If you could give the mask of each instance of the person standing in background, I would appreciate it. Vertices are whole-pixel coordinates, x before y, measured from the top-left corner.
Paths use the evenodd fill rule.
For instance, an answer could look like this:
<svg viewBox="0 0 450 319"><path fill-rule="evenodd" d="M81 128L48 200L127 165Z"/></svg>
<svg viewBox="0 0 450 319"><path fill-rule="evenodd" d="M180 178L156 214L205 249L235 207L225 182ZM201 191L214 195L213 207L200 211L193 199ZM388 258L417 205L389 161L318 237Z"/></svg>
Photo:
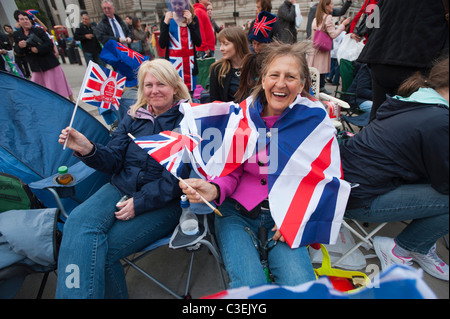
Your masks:
<svg viewBox="0 0 450 319"><path fill-rule="evenodd" d="M98 24L94 31L96 37L103 45L111 39L115 40L125 45L129 45L132 41L133 36L127 24L117 15L115 15L115 8L113 2L109 0L103 0L102 4L102 8L104 13L101 20Z"/></svg>
<svg viewBox="0 0 450 319"><path fill-rule="evenodd" d="M97 39L94 34L94 28L96 27L96 23L91 21L89 16L87 12L83 11L81 14L81 22L78 28L75 30L74 39L81 42L81 45L86 63L87 66L91 60L99 65L106 66L99 56L102 49L101 45Z"/></svg>
<svg viewBox="0 0 450 319"><path fill-rule="evenodd" d="M297 42L297 30L295 22L296 15L295 10L295 6L296 0L285 0L279 8L277 16L278 18L278 22L279 28L278 32L275 36L279 41L292 44Z"/></svg>
<svg viewBox="0 0 450 319"><path fill-rule="evenodd" d="M211 22L213 29L215 37L215 43L213 44L216 44L217 40L217 35L222 29L223 28L219 27L213 18L213 8L212 4L209 4L207 7L207 12ZM215 48L210 52L210 56L213 57L214 57Z"/></svg>
<svg viewBox="0 0 450 319"><path fill-rule="evenodd" d="M211 3L210 0L196 0L196 2L193 6L195 11L195 15L198 17L202 42L200 46L197 46L197 56L201 58L206 57L211 57L211 50L214 51L215 49L215 37L213 28L210 20L207 13L207 6Z"/></svg>
<svg viewBox="0 0 450 319"><path fill-rule="evenodd" d="M31 67L32 73L31 81L43 86L73 101L74 100L72 91L58 60L54 53L54 44L45 31L41 28L33 27L28 14L24 11L16 10L13 15L20 26L19 30L14 32L14 50L20 54L24 54Z"/></svg>

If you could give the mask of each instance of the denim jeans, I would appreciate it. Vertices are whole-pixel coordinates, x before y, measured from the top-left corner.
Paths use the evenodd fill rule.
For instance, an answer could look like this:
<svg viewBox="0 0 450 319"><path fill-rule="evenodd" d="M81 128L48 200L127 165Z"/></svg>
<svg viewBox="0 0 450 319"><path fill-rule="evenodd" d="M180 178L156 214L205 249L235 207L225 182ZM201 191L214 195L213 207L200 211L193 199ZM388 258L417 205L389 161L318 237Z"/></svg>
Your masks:
<svg viewBox="0 0 450 319"><path fill-rule="evenodd" d="M364 207L353 209L346 211L345 217L365 222L379 222L406 221L412 220L400 234L396 237L396 241L399 246L407 250L423 254L428 253L429 249L435 244L437 240L449 232L449 196L438 192L432 188L429 184L406 184L398 187L394 190L379 196L369 205L369 204Z"/></svg>
<svg viewBox="0 0 450 319"><path fill-rule="evenodd" d="M259 254L252 241L251 237L244 227L249 227L257 236L260 225L268 229L268 238L273 237L274 232L270 230L274 227L274 222L269 211L262 211L256 220L241 215L235 207L235 202L227 200L218 208L223 216L215 218L215 228L217 240L230 281L229 287L234 288L245 286L250 286L267 284L266 277L261 264ZM286 243L279 242L268 252L268 261L270 270L275 279L276 284L294 286L310 281L315 280L315 275L307 249L303 247L295 249L291 249Z"/></svg>
<svg viewBox="0 0 450 319"><path fill-rule="evenodd" d="M178 224L181 211L179 200L175 200L163 208L139 215L128 221L117 220L114 215L116 202L120 199L121 195L115 187L108 183L88 199L72 211L64 226L63 235L58 261L58 276L56 298L91 298L95 299L106 298L128 298L124 269L121 263L121 259L141 250L150 244L170 234Z"/></svg>
<svg viewBox="0 0 450 319"><path fill-rule="evenodd" d="M83 51L85 52L83 52L85 59L85 60L87 66L91 60L96 63L105 67L106 67L106 65L104 61L100 58L100 53L91 53Z"/></svg>
<svg viewBox="0 0 450 319"><path fill-rule="evenodd" d="M360 104L359 107L362 110L360 111L366 112L370 112L373 104L373 102L368 100L369 101L365 101Z"/></svg>

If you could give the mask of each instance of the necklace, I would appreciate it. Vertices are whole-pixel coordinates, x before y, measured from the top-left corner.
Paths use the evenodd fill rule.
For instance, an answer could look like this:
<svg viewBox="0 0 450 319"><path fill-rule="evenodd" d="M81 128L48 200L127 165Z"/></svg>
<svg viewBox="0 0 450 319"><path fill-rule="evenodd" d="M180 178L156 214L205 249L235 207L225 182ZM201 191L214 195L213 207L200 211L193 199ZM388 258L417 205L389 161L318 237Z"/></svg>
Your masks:
<svg viewBox="0 0 450 319"><path fill-rule="evenodd" d="M242 76L241 75L241 71L239 68L236 72L235 70L235 75L238 77Z"/></svg>

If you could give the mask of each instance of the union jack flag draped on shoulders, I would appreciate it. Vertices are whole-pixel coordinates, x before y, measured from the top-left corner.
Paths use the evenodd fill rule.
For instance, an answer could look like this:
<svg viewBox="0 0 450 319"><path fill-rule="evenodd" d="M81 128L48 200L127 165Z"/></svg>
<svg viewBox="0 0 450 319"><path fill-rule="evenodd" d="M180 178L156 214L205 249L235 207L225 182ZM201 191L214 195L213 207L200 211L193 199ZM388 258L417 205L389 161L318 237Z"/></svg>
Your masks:
<svg viewBox="0 0 450 319"><path fill-rule="evenodd" d="M113 107L118 111L119 104L126 78L114 71L101 66L91 61L90 60L80 91L80 99L85 102L100 108L107 109Z"/></svg>
<svg viewBox="0 0 450 319"><path fill-rule="evenodd" d="M351 186L343 179L340 161L339 147L335 135L335 129L322 105L299 95L278 119L271 130L267 129L260 115L263 107L259 101L254 101L250 98L238 105L234 103L213 103L201 105L182 104L180 109L184 114L184 118L180 124L182 134L193 133L202 137L203 141L192 153L193 161L198 167L198 172L210 180L231 173L235 168L255 154L256 150L261 147L260 142L269 149L268 195L271 214L281 233L292 249L314 243L334 244L338 236ZM210 147L210 135L223 133L212 138L222 139L221 143L212 143L214 147ZM269 148L271 141L278 144Z"/></svg>
<svg viewBox="0 0 450 319"><path fill-rule="evenodd" d="M198 135L190 134L183 135L172 131L164 131L156 135L139 137L134 139L134 142L143 149L176 177L181 177L182 170L184 165L190 162L189 155L202 139Z"/></svg>

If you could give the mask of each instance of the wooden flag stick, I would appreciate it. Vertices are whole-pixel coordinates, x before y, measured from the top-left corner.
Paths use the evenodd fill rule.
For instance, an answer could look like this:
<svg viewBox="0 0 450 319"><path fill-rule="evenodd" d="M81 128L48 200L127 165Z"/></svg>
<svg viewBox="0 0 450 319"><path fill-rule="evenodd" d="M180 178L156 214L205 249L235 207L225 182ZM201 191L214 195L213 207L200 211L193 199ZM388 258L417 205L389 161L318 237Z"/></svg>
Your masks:
<svg viewBox="0 0 450 319"><path fill-rule="evenodd" d="M68 135L63 147L63 150L65 150L69 137L71 128L72 128L73 123L76 111L77 111L78 105L80 100L80 96L82 96L86 86L86 84L89 78L89 75L91 71L93 64L95 64L94 62L90 61L86 70L80 90L79 94L78 95L77 100L72 117L70 122L69 127Z"/></svg>
<svg viewBox="0 0 450 319"><path fill-rule="evenodd" d="M177 178L182 182L189 188L192 190L194 190L200 197L202 201L210 207L213 211L215 213L220 216L222 216L222 215L218 209L213 206L202 196L193 188L180 177Z"/></svg>
<svg viewBox="0 0 450 319"><path fill-rule="evenodd" d="M180 177L177 177L180 181L184 183L186 186L192 190L193 190L200 196L201 200L213 210L213 212L220 216L222 216L222 215L218 209L213 206L202 196L193 188ZM133 141L135 138L132 134L128 133L128 135Z"/></svg>
<svg viewBox="0 0 450 319"><path fill-rule="evenodd" d="M79 98L78 96L77 100L71 120L69 125L69 129L67 137L63 147L63 150L67 149L66 148L67 143L69 138L71 127L72 129L72 126L76 112L78 107Z"/></svg>

